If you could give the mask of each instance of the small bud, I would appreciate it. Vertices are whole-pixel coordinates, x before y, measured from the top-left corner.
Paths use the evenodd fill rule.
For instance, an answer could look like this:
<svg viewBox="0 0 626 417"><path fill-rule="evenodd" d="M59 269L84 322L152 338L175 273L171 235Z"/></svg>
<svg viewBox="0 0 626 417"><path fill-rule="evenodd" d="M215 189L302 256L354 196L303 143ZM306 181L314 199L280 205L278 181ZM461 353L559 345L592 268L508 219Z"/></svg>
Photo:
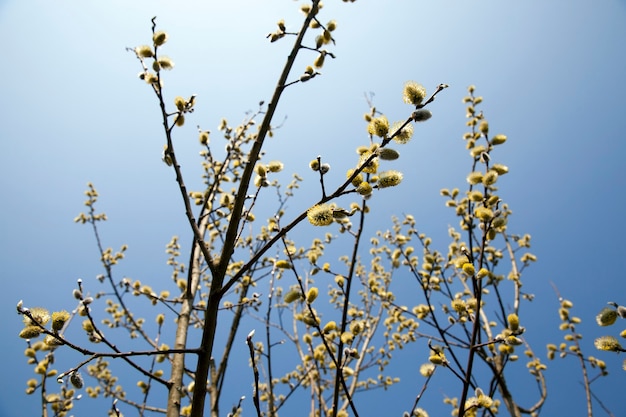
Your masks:
<svg viewBox="0 0 626 417"><path fill-rule="evenodd" d="M319 68L323 67L325 59L325 54L321 53L316 57L316 58L313 63L313 64L315 68Z"/></svg>
<svg viewBox="0 0 626 417"><path fill-rule="evenodd" d="M337 275L336 277L335 275L335 281L336 283L339 287L343 288L345 282L345 278L341 275Z"/></svg>
<svg viewBox="0 0 626 417"><path fill-rule="evenodd" d="M429 120L432 116L432 113L428 110L424 109L420 109L413 112L411 118L412 116L413 121L417 122L421 122Z"/></svg>
<svg viewBox="0 0 626 417"><path fill-rule="evenodd" d="M77 389L81 389L83 387L84 383L83 379L80 373L76 372L73 372L70 376L70 381L73 387Z"/></svg>
<svg viewBox="0 0 626 417"><path fill-rule="evenodd" d="M284 167L283 163L279 161L270 161L267 166L267 170L270 172L275 173L282 171Z"/></svg>
<svg viewBox="0 0 626 417"><path fill-rule="evenodd" d="M368 196L372 194L373 189L370 183L364 181L359 184L356 189L357 193L358 193L363 196Z"/></svg>
<svg viewBox="0 0 626 417"><path fill-rule="evenodd" d="M301 294L299 290L293 290L289 292L284 296L284 301L289 304L301 298Z"/></svg>
<svg viewBox="0 0 626 417"><path fill-rule="evenodd" d="M444 358L438 354L434 354L430 356L429 355L429 360L432 364L437 365L443 365L444 363Z"/></svg>
<svg viewBox="0 0 626 417"><path fill-rule="evenodd" d="M353 214L353 213L350 212L344 209L334 209L333 212L333 218L338 219L343 219Z"/></svg>
<svg viewBox="0 0 626 417"><path fill-rule="evenodd" d="M186 106L186 101L183 97L179 96L178 96L174 99L174 103L177 109L182 112L185 108Z"/></svg>
<svg viewBox="0 0 626 417"><path fill-rule="evenodd" d="M277 260L275 264L276 268L283 269L289 269L291 268L291 264L289 261L285 260Z"/></svg>
<svg viewBox="0 0 626 417"><path fill-rule="evenodd" d="M174 68L174 63L169 57L163 56L158 59L158 63L161 68L165 70L170 70Z"/></svg>
<svg viewBox="0 0 626 417"><path fill-rule="evenodd" d="M484 120L480 122L479 129L484 135L487 135L489 130L489 125L487 121Z"/></svg>
<svg viewBox="0 0 626 417"><path fill-rule="evenodd" d="M606 307L601 310L601 311L596 317L597 324L600 326L608 326L614 324L618 316L618 312L612 308Z"/></svg>
<svg viewBox="0 0 626 417"><path fill-rule="evenodd" d="M398 159L400 155L399 154L396 150L389 148L381 148L378 152L378 156L383 160L394 160Z"/></svg>
<svg viewBox="0 0 626 417"><path fill-rule="evenodd" d="M199 140L202 145L207 145L209 142L209 131L201 131L199 135Z"/></svg>

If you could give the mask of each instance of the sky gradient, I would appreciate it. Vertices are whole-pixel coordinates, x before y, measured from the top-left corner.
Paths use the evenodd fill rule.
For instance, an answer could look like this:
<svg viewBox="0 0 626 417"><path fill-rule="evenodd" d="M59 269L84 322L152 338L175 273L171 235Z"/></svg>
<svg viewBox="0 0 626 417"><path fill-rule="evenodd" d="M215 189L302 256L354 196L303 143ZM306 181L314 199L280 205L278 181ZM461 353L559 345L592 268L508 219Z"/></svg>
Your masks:
<svg viewBox="0 0 626 417"><path fill-rule="evenodd" d="M294 214L316 201L318 183L306 165L319 154L340 174L352 164L355 147L367 141L362 115L369 110L363 95L373 91L375 105L393 120L406 117L409 110L400 97L406 80L421 82L431 92L440 82L450 85L430 107L434 118L416 127L415 137L403 151L398 167L406 176L401 187L372 202L376 228L388 229L392 214L413 213L421 227L445 252L447 227L459 223L438 193L441 188L463 187L471 165L461 137L466 130L463 98L470 83L484 99L482 107L493 131L507 134L509 141L492 155L511 170L502 180L502 194L513 210L509 231L532 234L532 251L539 259L526 273L524 290L536 295L534 303L523 306L529 340L545 361L545 343L560 343L558 304L551 282L574 304L574 313L583 319L584 351L607 361L611 375L594 385L601 400L617 416L626 416L623 395L626 373L620 369L623 358L593 349L594 338L607 333L617 335L625 326L599 329L594 317L608 300L626 304L624 261L626 154L624 102L626 95L626 1L529 1L521 3L393 0L389 1L359 0L353 4L327 0L321 20L337 19L335 59L327 61L319 78L286 91L275 118L285 122L267 146L268 155L285 163L285 172L303 174L302 198L291 207ZM2 366L9 376L0 381L0 416L37 415L36 402L23 393L31 371L23 354L24 342L16 337L22 325L14 306L22 298L27 306L46 305L53 309L72 309L70 295L78 277L92 283L101 270L91 230L72 221L83 208L85 183L92 181L101 193L100 208L110 219L101 229L106 246L130 245L121 273L148 282L169 277L164 248L172 235L189 236L173 174L160 160L163 141L157 104L150 89L136 77L141 66L125 48L150 43L150 18L171 35L165 50L177 65L165 80L168 97L199 95L194 119L179 131L177 148L190 188L201 185L196 125L214 131L223 116L235 124L262 99L268 101L291 43L270 44L265 37L282 17L293 31L302 21L296 3L290 0L186 2L148 1L64 2L0 1L0 28L4 65L0 65L1 140L5 156L0 175L3 215L0 219L2 282ZM580 370L572 359L548 362L549 399L542 416L584 415L584 394L579 384ZM434 389L432 399L424 405L432 416L449 414L437 394L458 395L457 390ZM375 399L367 411L400 416L403 409ZM297 69L309 64L312 57L298 60ZM406 361L423 352L402 352ZM400 387L393 398L406 396ZM247 403L246 416L254 409ZM526 372L520 360L520 376ZM596 416L604 415L596 404Z"/></svg>

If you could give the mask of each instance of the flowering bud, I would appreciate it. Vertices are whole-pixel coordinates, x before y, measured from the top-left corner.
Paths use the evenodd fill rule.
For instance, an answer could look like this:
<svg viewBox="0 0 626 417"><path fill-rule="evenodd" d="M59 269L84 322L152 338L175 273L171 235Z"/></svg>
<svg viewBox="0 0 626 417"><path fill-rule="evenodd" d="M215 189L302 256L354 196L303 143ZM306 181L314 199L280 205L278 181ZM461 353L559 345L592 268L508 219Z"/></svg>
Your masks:
<svg viewBox="0 0 626 417"><path fill-rule="evenodd" d="M317 287L311 287L307 293L306 298L306 299L309 304L314 302L318 295L318 291Z"/></svg>
<svg viewBox="0 0 626 417"><path fill-rule="evenodd" d="M307 211L307 215L309 222L315 226L325 226L330 225L333 221L333 211L330 205L326 204L319 204L312 207Z"/></svg>
<svg viewBox="0 0 626 417"><path fill-rule="evenodd" d="M264 177L266 176L266 169L264 165L260 164L257 164L255 168L256 172L259 176Z"/></svg>
<svg viewBox="0 0 626 417"><path fill-rule="evenodd" d="M135 48L135 52L139 57L144 58L150 58L154 56L151 46L143 45Z"/></svg>
<svg viewBox="0 0 626 417"><path fill-rule="evenodd" d="M338 286L342 288L343 288L345 280L345 279L342 275L338 275L335 277L335 281Z"/></svg>
<svg viewBox="0 0 626 417"><path fill-rule="evenodd" d="M275 264L276 268L283 269L287 269L291 268L291 264L289 261L285 260L278 260Z"/></svg>
<svg viewBox="0 0 626 417"><path fill-rule="evenodd" d="M519 317L514 313L510 313L507 318L509 330L516 331L519 329Z"/></svg>
<svg viewBox="0 0 626 417"><path fill-rule="evenodd" d="M469 276L473 276L475 272L475 268L473 264L468 262L462 265L462 269L466 275L467 274Z"/></svg>
<svg viewBox="0 0 626 417"><path fill-rule="evenodd" d="M337 329L337 326L335 321L329 321L324 327L322 332L326 334L331 332L332 331Z"/></svg>
<svg viewBox="0 0 626 417"><path fill-rule="evenodd" d="M381 172L379 175L378 184L379 188L384 188L388 187L397 186L401 182L403 178L403 174L401 172L394 170L388 170L390 171Z"/></svg>
<svg viewBox="0 0 626 417"><path fill-rule="evenodd" d="M52 329L55 331L60 331L68 320L69 320L70 316L70 315L67 311L63 310L61 311L52 313Z"/></svg>
<svg viewBox="0 0 626 417"><path fill-rule="evenodd" d="M484 222L491 220L494 216L493 212L489 209L484 207L477 207L474 211L474 216Z"/></svg>
<svg viewBox="0 0 626 417"><path fill-rule="evenodd" d="M158 31L154 33L153 38L153 42L155 46L160 46L164 44L167 41L168 37L167 33L163 31Z"/></svg>
<svg viewBox="0 0 626 417"><path fill-rule="evenodd" d="M420 105L426 96L426 89L422 85L417 83L413 81L408 81L405 85L403 91L403 99L405 103L410 104L417 106Z"/></svg>
<svg viewBox="0 0 626 417"><path fill-rule="evenodd" d="M382 116L372 119L368 125L367 130L371 135L381 137L381 138L386 137L389 131L389 122L386 116L382 115Z"/></svg>
<svg viewBox="0 0 626 417"><path fill-rule="evenodd" d="M596 339L594 342L595 347L599 350L608 351L619 352L624 350L620 344L617 339L611 336L604 336Z"/></svg>
<svg viewBox="0 0 626 417"><path fill-rule="evenodd" d="M313 171L317 171L320 169L320 165L318 159L314 159L310 161L309 166Z"/></svg>

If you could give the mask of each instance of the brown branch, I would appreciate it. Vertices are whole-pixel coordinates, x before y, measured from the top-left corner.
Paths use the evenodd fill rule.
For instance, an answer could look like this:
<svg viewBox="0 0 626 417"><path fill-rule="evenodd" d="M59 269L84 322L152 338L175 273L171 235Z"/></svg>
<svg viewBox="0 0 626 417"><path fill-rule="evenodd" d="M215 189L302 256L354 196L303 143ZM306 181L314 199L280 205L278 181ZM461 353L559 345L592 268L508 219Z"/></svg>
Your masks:
<svg viewBox="0 0 626 417"><path fill-rule="evenodd" d="M196 368L196 377L192 402L191 417L203 417L207 381L217 323L217 314L222 294L222 287L228 265L234 251L239 224L242 217L245 199L256 161L259 156L277 106L285 87L285 83L293 65L313 16L317 13L319 0L313 0L311 10L304 21L280 76L255 141L250 151L248 161L243 173L226 234L225 240L221 255L217 265L212 266L213 277L205 312L201 349ZM211 264L211 259L205 256L207 263ZM212 413L216 416L217 410L213 409Z"/></svg>

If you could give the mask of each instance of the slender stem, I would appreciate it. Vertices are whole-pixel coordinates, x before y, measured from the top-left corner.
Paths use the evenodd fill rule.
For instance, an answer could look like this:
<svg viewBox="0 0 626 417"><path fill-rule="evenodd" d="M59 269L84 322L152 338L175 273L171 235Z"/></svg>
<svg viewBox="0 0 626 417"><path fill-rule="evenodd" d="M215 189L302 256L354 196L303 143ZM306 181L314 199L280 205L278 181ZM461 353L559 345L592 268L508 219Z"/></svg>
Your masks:
<svg viewBox="0 0 626 417"><path fill-rule="evenodd" d="M465 404L471 383L473 365L477 347L481 325L480 315L482 298L482 280L477 279L475 275L471 277L474 287L474 296L476 299L476 311L469 347L468 359L466 367L463 388L459 408L458 417L464 417L465 411ZM477 270L481 268L484 262L484 257L487 240L488 223L484 223L484 227ZM471 233L471 226L468 233ZM470 236L470 243L472 240Z"/></svg>
<svg viewBox="0 0 626 417"><path fill-rule="evenodd" d="M252 341L253 331L247 336L246 343L248 345L250 357L253 369L254 379L254 390L253 401L258 417L261 417L260 403L259 396L259 374L254 351L254 346Z"/></svg>
<svg viewBox="0 0 626 417"><path fill-rule="evenodd" d="M359 244L361 239L364 226L365 214L367 210L366 200L363 198L359 219L359 225L354 238L354 242L349 271L346 280L346 287L344 293L344 301L341 322L341 328L340 335L346 331L351 289L351 285L354 277L354 273L357 265L357 259ZM337 352L337 361L338 365L336 369L333 397L332 417L337 417L339 406L339 399L340 383L343 379L343 355L344 343L340 336ZM351 398L350 393L346 392L346 397ZM350 400L350 404L354 409L354 404ZM356 409L354 411L356 416Z"/></svg>
<svg viewBox="0 0 626 417"><path fill-rule="evenodd" d="M277 410L275 406L272 360L272 348L270 326L271 313L273 305L274 286L274 282L276 274L276 268L274 267L271 274L270 281L268 299L268 304L265 321L266 339L266 343L268 351L266 357L268 377L268 410L267 412L270 417L275 417Z"/></svg>

